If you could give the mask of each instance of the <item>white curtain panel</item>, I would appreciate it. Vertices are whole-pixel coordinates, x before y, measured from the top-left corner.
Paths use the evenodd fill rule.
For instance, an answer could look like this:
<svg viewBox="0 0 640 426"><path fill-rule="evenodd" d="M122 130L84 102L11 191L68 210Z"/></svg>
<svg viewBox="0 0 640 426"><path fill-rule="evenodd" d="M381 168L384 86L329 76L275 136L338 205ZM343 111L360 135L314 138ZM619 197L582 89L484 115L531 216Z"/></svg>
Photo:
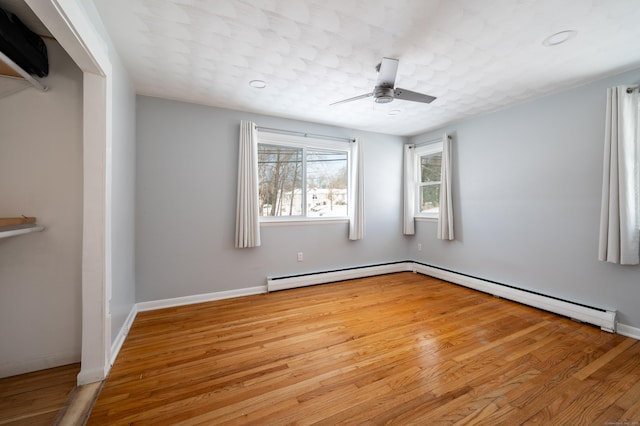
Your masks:
<svg viewBox="0 0 640 426"><path fill-rule="evenodd" d="M415 223L414 219L415 211L415 198L416 198L414 181L415 169L414 153L415 145L411 144L404 145L404 212L403 235L415 235Z"/></svg>
<svg viewBox="0 0 640 426"><path fill-rule="evenodd" d="M237 197L236 230L235 247L240 248L256 247L260 245L259 207L258 157L257 147L258 141L255 123L248 121L241 121L240 125L239 148L238 175Z"/></svg>
<svg viewBox="0 0 640 426"><path fill-rule="evenodd" d="M364 238L364 168L362 140L356 139L351 148L351 181L349 199L349 240L360 240Z"/></svg>
<svg viewBox="0 0 640 426"><path fill-rule="evenodd" d="M454 240L454 235L453 212L451 190L451 137L444 133L443 138L443 143L441 175L440 196L440 204L438 220L437 238L443 240Z"/></svg>
<svg viewBox="0 0 640 426"><path fill-rule="evenodd" d="M639 117L639 99L637 89L628 94L626 85L607 89L607 98L602 202L601 211L599 250L599 260L618 264L639 265L640 239L640 185L639 170L640 166Z"/></svg>

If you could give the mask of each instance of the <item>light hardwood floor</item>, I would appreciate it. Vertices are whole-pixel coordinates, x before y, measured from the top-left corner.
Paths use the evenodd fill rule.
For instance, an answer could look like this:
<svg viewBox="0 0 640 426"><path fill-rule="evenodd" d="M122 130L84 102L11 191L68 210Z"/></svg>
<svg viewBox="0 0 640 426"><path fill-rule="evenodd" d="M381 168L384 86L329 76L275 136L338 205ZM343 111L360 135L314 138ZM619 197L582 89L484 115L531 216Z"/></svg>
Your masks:
<svg viewBox="0 0 640 426"><path fill-rule="evenodd" d="M168 424L245 424L268 425L295 424L522 424L603 425L609 422L640 422L640 342L551 314L417 274L401 273L221 301L139 313L88 421L89 425Z"/></svg>
<svg viewBox="0 0 640 426"><path fill-rule="evenodd" d="M16 376L0 379L0 425L9 425L13 426L22 425L35 426L39 425L48 426L53 424L69 395L76 386L76 378L80 370L80 363L68 365Z"/></svg>

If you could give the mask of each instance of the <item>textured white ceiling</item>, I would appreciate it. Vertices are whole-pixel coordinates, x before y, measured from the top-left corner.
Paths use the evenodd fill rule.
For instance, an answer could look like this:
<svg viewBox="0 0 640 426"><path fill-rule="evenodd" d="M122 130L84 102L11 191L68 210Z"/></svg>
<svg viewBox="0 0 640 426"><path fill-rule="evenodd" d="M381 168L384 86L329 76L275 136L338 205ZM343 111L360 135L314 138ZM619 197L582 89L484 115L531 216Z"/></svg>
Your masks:
<svg viewBox="0 0 640 426"><path fill-rule="evenodd" d="M640 1L634 0L94 0L138 93L147 95L399 135L413 135L464 118L488 112L615 73L640 66ZM329 107L332 102L370 92L376 80L375 66L383 56L400 59L396 86L439 97L431 105L398 100L386 105L374 105L371 98ZM541 43L548 35L564 30L578 30L578 35L565 44L547 48ZM266 89L252 89L247 82L260 78L269 84ZM401 109L401 115L388 115L389 109Z"/></svg>

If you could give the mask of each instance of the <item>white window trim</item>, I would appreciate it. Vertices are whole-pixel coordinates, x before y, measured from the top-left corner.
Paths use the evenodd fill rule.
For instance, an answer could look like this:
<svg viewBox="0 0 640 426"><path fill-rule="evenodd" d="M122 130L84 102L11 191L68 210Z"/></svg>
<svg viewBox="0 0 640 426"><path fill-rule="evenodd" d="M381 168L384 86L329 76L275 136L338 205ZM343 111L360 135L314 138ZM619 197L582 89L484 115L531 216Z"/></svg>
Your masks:
<svg viewBox="0 0 640 426"><path fill-rule="evenodd" d="M285 146L297 148L316 149L334 151L339 151L347 153L348 188L351 188L351 170L352 142L343 142L284 134L264 132L259 132L258 140L258 144ZM260 216L259 219L260 226L291 226L305 224L318 224L349 223L349 216L316 217L301 216ZM302 199L303 205L306 205L306 194L303 190ZM306 158L303 167L303 173L306 181ZM348 200L348 203L353 202L353 200Z"/></svg>
<svg viewBox="0 0 640 426"><path fill-rule="evenodd" d="M437 221L439 216L439 212L429 213L420 212L420 188L421 184L420 177L420 158L425 155L429 155L443 152L443 142L437 142L414 147L414 184L416 189L415 192L415 209L414 216L417 221ZM439 184L442 185L442 177Z"/></svg>
<svg viewBox="0 0 640 426"><path fill-rule="evenodd" d="M437 214L429 214L421 213L421 216L417 216L416 215L415 220L419 222L438 222L438 219Z"/></svg>
<svg viewBox="0 0 640 426"><path fill-rule="evenodd" d="M296 217L286 220L260 220L260 226L263 227L296 226L311 225L322 225L345 224L349 224L349 219L341 217L334 217L328 218L324 217L318 218L305 218Z"/></svg>

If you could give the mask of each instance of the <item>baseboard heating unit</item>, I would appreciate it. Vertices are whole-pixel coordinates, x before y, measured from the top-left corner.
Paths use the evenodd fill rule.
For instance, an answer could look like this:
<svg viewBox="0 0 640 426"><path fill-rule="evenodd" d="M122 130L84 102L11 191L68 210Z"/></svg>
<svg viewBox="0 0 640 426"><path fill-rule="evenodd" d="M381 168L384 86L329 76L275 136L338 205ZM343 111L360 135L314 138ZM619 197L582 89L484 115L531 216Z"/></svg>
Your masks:
<svg viewBox="0 0 640 426"><path fill-rule="evenodd" d="M275 291L307 286L366 277L401 272L412 271L411 262L399 262L392 263L351 268L323 272L295 275L283 277L271 277L267 278L267 292Z"/></svg>
<svg viewBox="0 0 640 426"><path fill-rule="evenodd" d="M616 332L616 311L587 306L520 289L510 286L431 266L419 263L407 261L322 272L281 277L267 277L267 288L268 292L307 286L399 272L413 272L436 278L506 299L551 312L582 322L589 323L609 332Z"/></svg>

